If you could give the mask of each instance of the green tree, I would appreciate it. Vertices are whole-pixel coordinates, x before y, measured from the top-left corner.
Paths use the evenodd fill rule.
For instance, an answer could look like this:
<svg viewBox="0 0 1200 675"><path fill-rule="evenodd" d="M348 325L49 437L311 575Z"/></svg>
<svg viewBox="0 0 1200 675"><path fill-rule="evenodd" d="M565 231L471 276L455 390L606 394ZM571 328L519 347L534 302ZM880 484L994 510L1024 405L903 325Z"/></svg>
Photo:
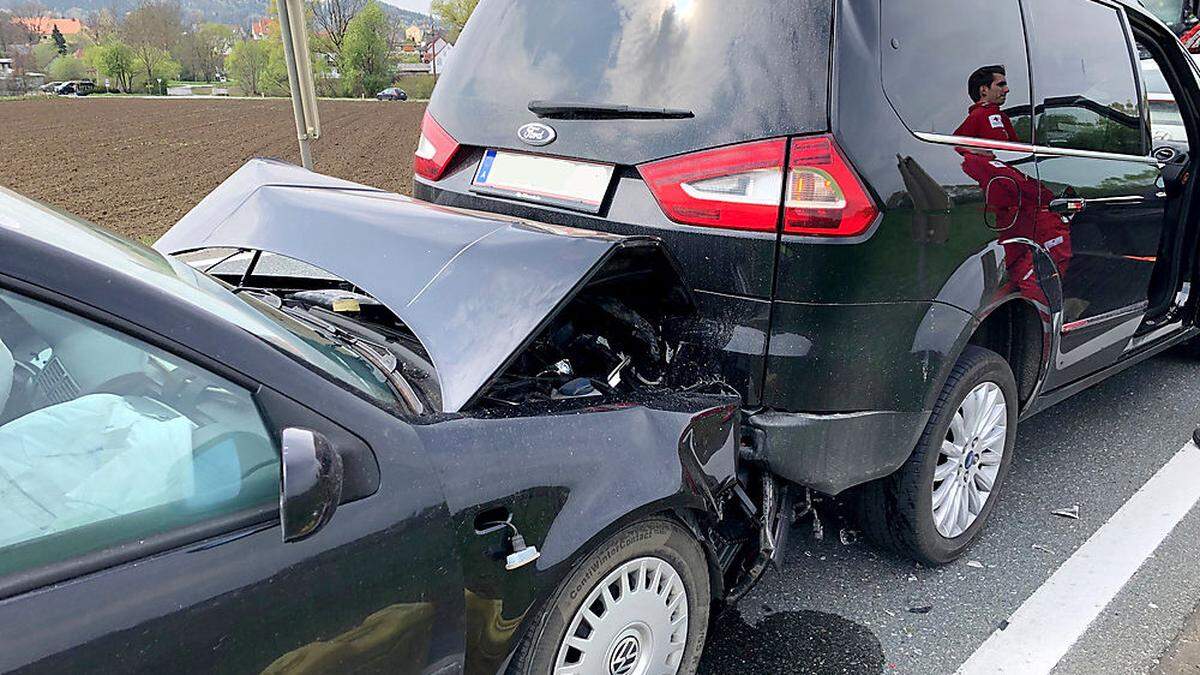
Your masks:
<svg viewBox="0 0 1200 675"><path fill-rule="evenodd" d="M342 69L342 77L346 85L346 93L353 96L362 96L374 93L390 84L394 67L389 55L387 40L389 28L386 16L376 0L369 0L362 10L351 20L348 26L339 63Z"/></svg>
<svg viewBox="0 0 1200 675"><path fill-rule="evenodd" d="M266 40L245 39L235 44L230 54L225 59L225 70L241 87L246 94L257 95L263 93L268 75L268 69L270 65L270 49Z"/></svg>
<svg viewBox="0 0 1200 675"><path fill-rule="evenodd" d="M181 64L183 78L210 82L216 79L217 74L221 70L226 52L236 43L236 29L231 26L215 23L204 23L183 35L172 52L175 59Z"/></svg>
<svg viewBox="0 0 1200 675"><path fill-rule="evenodd" d="M66 40L56 24L54 24L52 30L51 37L57 51L60 56L67 55L67 45Z"/></svg>
<svg viewBox="0 0 1200 675"><path fill-rule="evenodd" d="M133 78L137 67L133 50L126 44L115 37L111 37L107 40L84 51L85 60L97 71L98 76L108 78L122 93L129 93L133 88Z"/></svg>
<svg viewBox="0 0 1200 675"><path fill-rule="evenodd" d="M430 12L444 24L450 28L447 37L448 41L454 42L478 4L479 0L432 0Z"/></svg>
<svg viewBox="0 0 1200 675"><path fill-rule="evenodd" d="M52 80L59 81L77 80L86 78L88 75L88 69L87 65L83 60L70 56L59 56L50 63L47 73Z"/></svg>
<svg viewBox="0 0 1200 675"><path fill-rule="evenodd" d="M143 79L147 88L159 78L170 80L179 76L180 65L171 58L170 51L180 39L182 32L179 5L172 0L144 0L140 6L126 15L122 27L122 39L133 49L139 71L138 78Z"/></svg>
<svg viewBox="0 0 1200 675"><path fill-rule="evenodd" d="M51 62L60 55L55 44L51 41L43 41L34 46L32 52L34 64L39 72L46 72Z"/></svg>

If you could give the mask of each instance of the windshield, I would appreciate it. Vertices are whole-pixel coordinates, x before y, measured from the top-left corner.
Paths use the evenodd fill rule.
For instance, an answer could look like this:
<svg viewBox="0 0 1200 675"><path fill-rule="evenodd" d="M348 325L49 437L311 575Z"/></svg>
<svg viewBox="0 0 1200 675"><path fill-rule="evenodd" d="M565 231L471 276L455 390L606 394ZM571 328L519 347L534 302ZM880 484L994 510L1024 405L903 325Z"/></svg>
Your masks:
<svg viewBox="0 0 1200 675"><path fill-rule="evenodd" d="M385 376L357 353L247 293L234 294L230 285L196 270L179 259L166 258L176 277L185 282L181 289L195 289L186 293L187 300L233 323L319 371L383 404L395 405L398 401L387 384Z"/></svg>
<svg viewBox="0 0 1200 675"><path fill-rule="evenodd" d="M301 356L306 362L340 381L353 387L382 403L393 404L397 400L387 383L386 375L355 351L324 335L296 319L249 294L239 294L239 298L287 331L280 335L293 341L293 352Z"/></svg>
<svg viewBox="0 0 1200 675"><path fill-rule="evenodd" d="M1183 12L1184 0L1142 0L1142 5L1159 19L1169 25L1175 25L1181 22Z"/></svg>

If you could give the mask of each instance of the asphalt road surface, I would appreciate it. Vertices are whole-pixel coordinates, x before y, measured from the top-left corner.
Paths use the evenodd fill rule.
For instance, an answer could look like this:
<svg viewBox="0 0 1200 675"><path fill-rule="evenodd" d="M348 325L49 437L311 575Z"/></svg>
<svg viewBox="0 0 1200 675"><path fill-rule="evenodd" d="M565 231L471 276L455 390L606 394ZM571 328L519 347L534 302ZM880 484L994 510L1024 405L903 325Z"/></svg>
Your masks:
<svg viewBox="0 0 1200 675"><path fill-rule="evenodd" d="M737 673L952 673L979 651L968 672L1046 672L1017 666L1018 656L1061 647L1063 656L1050 661L1055 673L1154 673L1178 637L1184 644L1197 629L1184 629L1200 599L1200 509L1190 495L1142 555L1132 542L1167 510L1165 474L1186 492L1200 481L1195 448L1185 448L1200 418L1200 361L1172 352L1138 365L1020 425L1016 457L1005 491L981 540L958 562L933 570L879 551L859 539L845 507L834 502L818 510L824 537L817 538L811 518L794 526L782 568L772 572L731 612L719 619L710 635L701 672L717 675ZM1090 583L1069 589L1091 570L1114 582L1113 595L1105 596ZM1080 624L1081 635L1070 634L1072 607L1082 607L1094 602L1095 619ZM1133 560L1129 582L1104 568L1105 561L1125 554ZM1032 645L1018 628L1031 622L1048 622L1036 637L1049 644ZM1052 514L1054 510L1078 507L1078 520ZM980 649L994 632L999 644ZM1179 466L1178 455L1193 463ZM1138 492L1153 477L1157 482Z"/></svg>

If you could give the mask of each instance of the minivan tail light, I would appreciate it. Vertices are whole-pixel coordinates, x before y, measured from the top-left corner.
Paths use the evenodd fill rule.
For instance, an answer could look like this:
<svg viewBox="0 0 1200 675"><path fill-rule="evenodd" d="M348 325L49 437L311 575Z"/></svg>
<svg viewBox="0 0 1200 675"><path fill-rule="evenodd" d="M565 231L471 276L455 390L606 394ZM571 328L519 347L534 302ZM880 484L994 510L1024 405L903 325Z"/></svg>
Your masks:
<svg viewBox="0 0 1200 675"><path fill-rule="evenodd" d="M426 112L423 119L420 138L414 156L414 173L428 180L438 180L442 175L459 148L458 142L436 122L430 114Z"/></svg>
<svg viewBox="0 0 1200 675"><path fill-rule="evenodd" d="M829 135L792 138L785 172L785 158L789 143L788 139L772 139L708 150L640 165L638 169L660 206L671 220L686 224L752 231L776 231L782 205L784 233L833 237L855 236L867 230L878 214L875 204Z"/></svg>
<svg viewBox="0 0 1200 675"><path fill-rule="evenodd" d="M698 152L640 165L638 170L666 214L671 220L686 224L755 231L774 231L777 226L783 183L783 168L786 146L785 139L772 139Z"/></svg>
<svg viewBox="0 0 1200 675"><path fill-rule="evenodd" d="M791 141L783 226L783 233L835 237L849 237L861 234L869 228L878 214L878 210L865 188L829 135L796 138Z"/></svg>

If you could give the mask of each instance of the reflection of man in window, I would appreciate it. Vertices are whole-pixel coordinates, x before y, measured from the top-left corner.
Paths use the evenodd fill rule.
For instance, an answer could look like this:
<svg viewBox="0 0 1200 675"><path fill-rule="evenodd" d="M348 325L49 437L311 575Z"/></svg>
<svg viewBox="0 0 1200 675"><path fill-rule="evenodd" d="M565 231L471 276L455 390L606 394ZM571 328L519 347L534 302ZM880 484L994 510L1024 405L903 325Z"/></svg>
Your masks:
<svg viewBox="0 0 1200 675"><path fill-rule="evenodd" d="M989 149L961 146L957 149L963 157L962 170L978 183L984 196L986 210L994 220L994 229L1003 234L1006 265L1011 283L1027 297L1046 302L1034 271L1032 250L1014 239L1030 239L1042 242L1057 266L1060 274L1065 276L1071 257L1069 221L1046 209L1054 195L1036 179L1021 172L1014 164L1002 161ZM979 67L968 77L968 92L973 102L966 118L954 133L959 136L1015 143L1021 142L1008 115L1001 110L1009 92L1005 69L1001 64Z"/></svg>
<svg viewBox="0 0 1200 675"><path fill-rule="evenodd" d="M1004 65L991 65L978 68L968 77L968 92L973 103L969 109L967 117L954 133L955 135L1003 141L1015 142L1019 141L1011 120L1001 109L1009 92Z"/></svg>

